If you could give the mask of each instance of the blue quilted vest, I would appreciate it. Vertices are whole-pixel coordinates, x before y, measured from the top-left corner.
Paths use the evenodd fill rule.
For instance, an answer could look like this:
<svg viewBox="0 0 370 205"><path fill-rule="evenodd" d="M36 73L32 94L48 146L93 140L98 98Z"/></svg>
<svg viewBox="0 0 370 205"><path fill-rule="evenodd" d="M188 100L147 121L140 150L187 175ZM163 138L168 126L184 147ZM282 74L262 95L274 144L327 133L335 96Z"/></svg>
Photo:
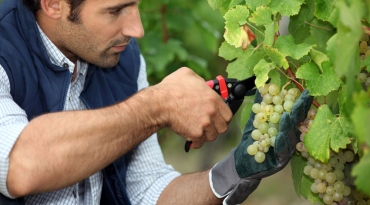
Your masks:
<svg viewBox="0 0 370 205"><path fill-rule="evenodd" d="M64 104L66 99L67 89L70 83L71 75L67 69L53 65L48 58L46 51L39 34L33 13L26 8L19 0L4 0L0 5L0 63L4 68L9 78L11 90L11 94L14 100L20 107L26 111L29 121L35 117L46 113L60 111L64 110ZM140 52L136 42L133 38L131 42L121 54L121 58L117 66L109 69L104 69L96 66L90 65L87 72L85 85L80 97L88 109L93 109L108 106L125 99L137 92L137 80L140 64ZM126 172L130 157L130 152L117 160L102 170L103 176L103 187L101 199L101 204L106 205L131 205L130 201L127 196L126 189ZM22 205L26 203L23 198L12 200L0 194L0 205Z"/></svg>

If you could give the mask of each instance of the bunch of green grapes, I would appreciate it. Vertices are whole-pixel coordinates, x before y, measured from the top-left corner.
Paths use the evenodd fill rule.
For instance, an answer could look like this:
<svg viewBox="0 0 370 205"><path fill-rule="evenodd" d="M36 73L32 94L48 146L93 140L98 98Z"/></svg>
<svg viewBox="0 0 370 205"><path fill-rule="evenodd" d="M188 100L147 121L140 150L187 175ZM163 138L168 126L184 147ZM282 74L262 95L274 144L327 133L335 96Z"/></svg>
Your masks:
<svg viewBox="0 0 370 205"><path fill-rule="evenodd" d="M258 92L259 91L263 99L261 103L255 103L252 107L252 111L256 114L253 123L254 129L251 134L251 137L256 141L252 144L247 147L247 153L254 156L255 162L262 163L265 159L265 153L268 152L270 147L274 147L275 140L278 133L280 118L283 112L290 112L292 109L294 103L300 94L300 90L296 88L292 88L288 90L284 89L280 92L279 87L275 84L266 84L265 86L258 88Z"/></svg>
<svg viewBox="0 0 370 205"><path fill-rule="evenodd" d="M360 49L360 54L361 60L365 60L369 55L370 57L370 42L369 35L367 34L363 34L362 39L361 37L359 45ZM357 76L357 78L360 82L366 91L370 86L370 76L369 72L362 68L362 70Z"/></svg>
<svg viewBox="0 0 370 205"><path fill-rule="evenodd" d="M370 205L370 199L360 192L355 189L353 181L354 180L351 174L352 167L358 162L358 155L349 147L346 149L340 149L338 153L331 151L330 158L328 163L323 163L314 159L313 157L309 155L308 151L304 144L304 138L310 127L316 115L316 110L311 109L308 113L307 117L304 122L299 125L298 128L302 133L300 137L301 141L296 146L297 151L307 160L307 164L302 172L313 180L311 187L311 191L322 199L324 204L331 205L345 205L349 204L360 205Z"/></svg>

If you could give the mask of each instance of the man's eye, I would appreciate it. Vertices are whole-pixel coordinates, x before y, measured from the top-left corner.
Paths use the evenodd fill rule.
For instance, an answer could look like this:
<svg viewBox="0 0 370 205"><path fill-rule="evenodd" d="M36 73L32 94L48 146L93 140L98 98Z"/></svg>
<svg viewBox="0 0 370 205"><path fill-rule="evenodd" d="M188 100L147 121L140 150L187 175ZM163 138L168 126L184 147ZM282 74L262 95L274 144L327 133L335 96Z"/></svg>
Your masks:
<svg viewBox="0 0 370 205"><path fill-rule="evenodd" d="M112 15L118 15L120 13L121 9L117 9L115 10L111 10L109 13Z"/></svg>

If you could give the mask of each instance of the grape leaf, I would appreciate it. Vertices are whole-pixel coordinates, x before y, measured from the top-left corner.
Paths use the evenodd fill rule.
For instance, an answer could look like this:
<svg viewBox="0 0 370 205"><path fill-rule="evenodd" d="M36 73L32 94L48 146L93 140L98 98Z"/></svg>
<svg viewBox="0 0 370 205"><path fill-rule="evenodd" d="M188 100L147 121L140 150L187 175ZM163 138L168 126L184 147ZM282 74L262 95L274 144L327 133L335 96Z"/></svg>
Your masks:
<svg viewBox="0 0 370 205"><path fill-rule="evenodd" d="M255 83L257 88L260 87L262 87L268 79L269 77L268 75L271 70L274 69L275 65L274 63L270 63L265 60L266 59L261 59L254 68L254 72L256 76L256 78Z"/></svg>
<svg viewBox="0 0 370 205"><path fill-rule="evenodd" d="M336 90L340 87L341 83L340 79L337 76L330 62L326 61L321 64L322 68L322 72L320 72L320 70L318 66L314 62L310 62L305 64L300 67L296 73L296 77L307 80L306 81L306 86L312 96L319 96L326 95L332 91Z"/></svg>
<svg viewBox="0 0 370 205"><path fill-rule="evenodd" d="M214 9L216 9L222 6L227 0L208 0L209 5Z"/></svg>
<svg viewBox="0 0 370 205"><path fill-rule="evenodd" d="M329 61L329 59L325 54L314 49L311 49L310 54L313 61L319 66L320 70L322 70L322 63L326 61Z"/></svg>
<svg viewBox="0 0 370 205"><path fill-rule="evenodd" d="M271 9L268 7L261 6L257 8L255 12L254 11L249 19L249 20L257 25L266 25L272 22L272 17L271 19L272 14Z"/></svg>
<svg viewBox="0 0 370 205"><path fill-rule="evenodd" d="M247 7L239 5L238 5L233 9L229 10L225 15L224 17L226 21L225 26L226 31L225 32L224 37L227 42L231 45L235 46L236 48L241 47L243 48L241 49L246 49L255 38L256 37L246 24L247 23L247 19L249 15L249 11Z"/></svg>
<svg viewBox="0 0 370 205"><path fill-rule="evenodd" d="M301 6L304 1L305 0L272 0L269 6L271 9L273 14L279 13L284 16L292 16L298 14L300 10Z"/></svg>
<svg viewBox="0 0 370 205"><path fill-rule="evenodd" d="M352 113L351 118L352 119L354 128L356 132L356 137L360 144L365 143L369 144L370 146L370 128L369 124L370 120L370 91L366 92L368 93L362 92L354 96L354 101L356 105Z"/></svg>
<svg viewBox="0 0 370 205"><path fill-rule="evenodd" d="M324 52L326 49L328 40L336 33L336 31L330 23L318 20L319 19L314 19L311 23L316 26L311 26L310 31L310 33L314 42L317 46L316 49L317 49Z"/></svg>
<svg viewBox="0 0 370 205"><path fill-rule="evenodd" d="M351 129L350 125L349 120L340 116L336 117L331 111L328 105L322 105L318 110L315 118L311 126L309 132L305 136L305 145L308 149L310 155L316 159L320 161L325 163L329 161L330 155L330 147L336 151L340 148L346 148L346 145L350 143Z"/></svg>
<svg viewBox="0 0 370 205"><path fill-rule="evenodd" d="M282 68L287 69L289 66L288 62L285 58L283 54L279 52L276 48L266 47L265 48L266 54L271 58L272 62L276 63L279 67L284 67Z"/></svg>
<svg viewBox="0 0 370 205"><path fill-rule="evenodd" d="M328 21L332 12L334 8L334 4L336 0L315 0L316 6L315 13L314 13L317 18L322 20L324 21Z"/></svg>
<svg viewBox="0 0 370 205"><path fill-rule="evenodd" d="M264 52L255 52L254 49L247 49L245 53L237 59L228 65L226 70L228 74L228 76L232 78L243 79L251 76L254 74L253 71L254 66L266 55Z"/></svg>
<svg viewBox="0 0 370 205"><path fill-rule="evenodd" d="M317 194L312 193L311 189L311 185L315 182L303 173L304 168L307 164L306 160L304 159L299 155L294 155L290 163L292 172L292 177L295 191L298 197L302 196L307 199L313 204L317 204L316 203L320 204L323 202L322 201Z"/></svg>
<svg viewBox="0 0 370 205"><path fill-rule="evenodd" d="M248 7L249 8L252 10L256 10L257 7L262 6L266 6L272 1L270 0L245 0L246 4Z"/></svg>
<svg viewBox="0 0 370 205"><path fill-rule="evenodd" d="M367 154L363 156L358 164L353 168L352 173L356 178L355 181L356 188L358 189L368 196L370 196L370 185L369 181L370 175L369 169L370 171L370 153L367 153Z"/></svg>
<svg viewBox="0 0 370 205"><path fill-rule="evenodd" d="M330 52L334 52L335 56L334 67L339 76L346 76L349 81L346 83L352 83L353 78L356 73L355 69L360 69L359 61L357 61L356 57L359 58L358 51L359 50L358 41L362 35L363 32L361 22L363 11L363 6L362 1L350 1L349 5L342 1L338 1L336 4L340 10L337 34L335 45ZM348 38L349 35L352 38Z"/></svg>
<svg viewBox="0 0 370 205"><path fill-rule="evenodd" d="M248 51L244 50L238 49L231 45L226 42L223 42L220 47L219 50L219 56L225 58L223 59L228 60L230 61L234 59L240 57L238 56L244 55L242 54Z"/></svg>
<svg viewBox="0 0 370 205"><path fill-rule="evenodd" d="M307 0L305 5L303 4L299 13L300 14L290 17L290 21L288 29L290 34L294 37L295 41L295 43L302 43L306 38L310 37L310 27L312 27L308 24L314 19L314 14L315 5L313 0Z"/></svg>
<svg viewBox="0 0 370 205"><path fill-rule="evenodd" d="M278 49L284 56L290 56L297 60L301 58L302 58L305 54L306 56L313 46L313 45L306 44L304 43L296 45L294 42L294 38L290 35L285 35L287 36L279 36L277 39L274 47Z"/></svg>
<svg viewBox="0 0 370 205"><path fill-rule="evenodd" d="M368 72L370 72L370 56L366 57L364 61L363 59L361 62L361 68L363 68Z"/></svg>
<svg viewBox="0 0 370 205"><path fill-rule="evenodd" d="M273 44L275 40L275 35L279 28L278 24L274 21L267 25L265 25L266 30L265 31L265 40L264 38L263 45L265 46L272 47Z"/></svg>

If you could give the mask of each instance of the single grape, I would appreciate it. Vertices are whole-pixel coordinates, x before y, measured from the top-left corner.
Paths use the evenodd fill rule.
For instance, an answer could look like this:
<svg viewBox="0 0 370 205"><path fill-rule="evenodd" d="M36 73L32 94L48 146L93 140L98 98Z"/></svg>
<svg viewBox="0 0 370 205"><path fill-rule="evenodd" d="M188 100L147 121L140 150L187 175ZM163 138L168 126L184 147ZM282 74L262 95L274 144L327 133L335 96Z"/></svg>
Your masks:
<svg viewBox="0 0 370 205"><path fill-rule="evenodd" d="M333 200L338 202L342 200L343 198L343 194L338 192L335 192L333 196Z"/></svg>
<svg viewBox="0 0 370 205"><path fill-rule="evenodd" d="M352 151L348 150L344 152L344 156L346 160L346 162L352 162L354 159L354 153Z"/></svg>
<svg viewBox="0 0 370 205"><path fill-rule="evenodd" d="M336 181L334 184L334 188L336 191L337 192L343 192L345 184L344 186L344 183L341 181Z"/></svg>
<svg viewBox="0 0 370 205"><path fill-rule="evenodd" d="M275 105L274 108L274 112L281 114L284 112L284 107L283 106L279 104L280 105Z"/></svg>
<svg viewBox="0 0 370 205"><path fill-rule="evenodd" d="M344 172L341 170L334 170L334 174L335 174L338 181L339 181L343 180L344 176Z"/></svg>
<svg viewBox="0 0 370 205"><path fill-rule="evenodd" d="M360 53L364 53L368 50L367 47L367 42L365 41L361 41L360 44Z"/></svg>
<svg viewBox="0 0 370 205"><path fill-rule="evenodd" d="M283 103L283 99L280 95L275 95L275 97L274 95L272 100L273 104L277 105L281 105Z"/></svg>
<svg viewBox="0 0 370 205"><path fill-rule="evenodd" d="M310 173L310 175L313 179L317 179L319 174L319 170L318 170L315 168L313 168Z"/></svg>
<svg viewBox="0 0 370 205"><path fill-rule="evenodd" d="M361 82L359 83L365 83L367 79L367 75L364 73L360 73L357 75L357 79Z"/></svg>
<svg viewBox="0 0 370 205"><path fill-rule="evenodd" d="M300 143L297 143L296 147L297 151L302 152L304 151L304 146L303 142L298 142Z"/></svg>
<svg viewBox="0 0 370 205"><path fill-rule="evenodd" d="M268 130L268 134L272 137L273 136L277 136L278 130L274 127L270 127Z"/></svg>
<svg viewBox="0 0 370 205"><path fill-rule="evenodd" d="M267 115L269 116L270 115L274 112L274 107L271 105L266 105L264 108L263 112Z"/></svg>
<svg viewBox="0 0 370 205"><path fill-rule="evenodd" d="M258 113L255 117L255 118L259 124L260 123L266 122L268 118L266 114L262 112Z"/></svg>
<svg viewBox="0 0 370 205"><path fill-rule="evenodd" d="M326 192L328 195L332 195L336 192L335 191L334 187L329 185L328 187L327 185Z"/></svg>
<svg viewBox="0 0 370 205"><path fill-rule="evenodd" d="M254 156L256 162L261 163L265 160L265 153L260 151L258 151Z"/></svg>
<svg viewBox="0 0 370 205"><path fill-rule="evenodd" d="M270 87L266 84L263 86L258 88L258 90L261 95L266 95L264 94L268 93L268 87Z"/></svg>
<svg viewBox="0 0 370 205"><path fill-rule="evenodd" d="M313 157L309 157L308 160L309 163L313 165L317 162L316 161Z"/></svg>
<svg viewBox="0 0 370 205"><path fill-rule="evenodd" d="M258 128L259 124L257 120L255 118L253 122L253 127L256 128Z"/></svg>
<svg viewBox="0 0 370 205"><path fill-rule="evenodd" d="M283 106L285 111L290 112L292 109L294 102L290 100L286 100L288 101L285 101Z"/></svg>
<svg viewBox="0 0 370 205"><path fill-rule="evenodd" d="M326 179L327 171L323 169L319 171L319 178L322 179Z"/></svg>
<svg viewBox="0 0 370 205"><path fill-rule="evenodd" d="M336 175L334 173L330 172L326 174L326 179L325 177L326 181L330 184L333 184L336 180Z"/></svg>
<svg viewBox="0 0 370 205"><path fill-rule="evenodd" d="M252 107L252 110L255 114L259 114L257 113L261 112L261 105L258 103L254 103Z"/></svg>
<svg viewBox="0 0 370 205"><path fill-rule="evenodd" d="M337 165L338 161L336 158L330 158L329 160L329 164L333 167L335 167Z"/></svg>
<svg viewBox="0 0 370 205"><path fill-rule="evenodd" d="M269 120L271 121L269 122L275 123L279 123L281 115L276 112L273 112L270 116Z"/></svg>
<svg viewBox="0 0 370 205"><path fill-rule="evenodd" d="M305 175L309 176L311 171L313 168L312 166L305 166L303 171Z"/></svg>
<svg viewBox="0 0 370 205"><path fill-rule="evenodd" d="M322 163L317 161L316 162L314 165L315 168L319 170L323 169L322 168Z"/></svg>
<svg viewBox="0 0 370 205"><path fill-rule="evenodd" d="M263 101L268 105L272 103L272 100L273 96L271 94L267 93L263 96Z"/></svg>
<svg viewBox="0 0 370 205"><path fill-rule="evenodd" d="M334 169L339 170L344 170L344 164L339 162L335 165Z"/></svg>
<svg viewBox="0 0 370 205"><path fill-rule="evenodd" d="M345 186L343 192L343 196L349 196L351 193L351 188L349 186Z"/></svg>
<svg viewBox="0 0 370 205"><path fill-rule="evenodd" d="M247 148L247 153L251 155L255 155L258 151L258 150L257 146L256 146L252 144L253 145L249 145Z"/></svg>
<svg viewBox="0 0 370 205"><path fill-rule="evenodd" d="M281 92L281 94L285 96L286 95L288 94L288 91L285 89L284 88Z"/></svg>
<svg viewBox="0 0 370 205"><path fill-rule="evenodd" d="M323 202L328 205L331 205L333 201L333 196L331 195L325 194L323 198Z"/></svg>
<svg viewBox="0 0 370 205"><path fill-rule="evenodd" d="M260 123L258 127L258 131L259 129L261 133L264 134L268 132L269 126L266 122L262 122L264 123Z"/></svg>
<svg viewBox="0 0 370 205"><path fill-rule="evenodd" d="M290 101L294 102L295 101L295 97L292 95L288 94L284 97L284 101Z"/></svg>
<svg viewBox="0 0 370 205"><path fill-rule="evenodd" d="M264 147L265 147L269 146L268 142L266 140L262 140L261 142L261 146Z"/></svg>
<svg viewBox="0 0 370 205"><path fill-rule="evenodd" d="M353 197L357 200L362 200L364 198L364 194L361 192L357 190L356 189L353 193Z"/></svg>
<svg viewBox="0 0 370 205"><path fill-rule="evenodd" d="M251 135L254 140L259 140L262 135L261 131L258 129L256 129L252 131Z"/></svg>
<svg viewBox="0 0 370 205"><path fill-rule="evenodd" d="M299 93L299 90L295 88L292 88L288 90L288 94L294 96L295 99L298 95Z"/></svg>
<svg viewBox="0 0 370 205"><path fill-rule="evenodd" d="M270 94L274 96L274 95L278 95L279 93L279 87L275 84L271 84L268 89Z"/></svg>
<svg viewBox="0 0 370 205"><path fill-rule="evenodd" d="M320 193L324 193L326 190L326 184L322 183L318 183L316 187L317 191Z"/></svg>

